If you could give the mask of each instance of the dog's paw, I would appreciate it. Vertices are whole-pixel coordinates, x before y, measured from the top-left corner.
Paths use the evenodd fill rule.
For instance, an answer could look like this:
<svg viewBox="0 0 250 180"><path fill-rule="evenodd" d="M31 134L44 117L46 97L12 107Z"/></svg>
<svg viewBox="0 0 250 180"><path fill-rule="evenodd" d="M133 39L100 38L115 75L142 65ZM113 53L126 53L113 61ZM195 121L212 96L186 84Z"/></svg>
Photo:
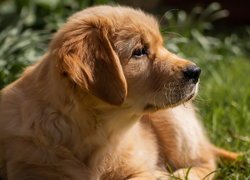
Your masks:
<svg viewBox="0 0 250 180"><path fill-rule="evenodd" d="M154 172L154 174L156 178L156 180L171 180L171 174L167 172L163 171L160 171L158 170Z"/></svg>

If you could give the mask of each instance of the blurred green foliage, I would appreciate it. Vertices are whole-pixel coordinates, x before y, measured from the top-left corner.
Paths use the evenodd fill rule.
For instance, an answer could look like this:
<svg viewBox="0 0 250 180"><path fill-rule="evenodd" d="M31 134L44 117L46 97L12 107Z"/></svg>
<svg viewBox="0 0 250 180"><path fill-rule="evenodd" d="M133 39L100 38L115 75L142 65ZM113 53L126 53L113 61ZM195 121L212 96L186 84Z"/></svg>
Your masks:
<svg viewBox="0 0 250 180"><path fill-rule="evenodd" d="M220 4L215 2L204 8L197 6L188 14L184 11L180 10L174 10L166 12L163 17L167 22L167 26L161 30L165 34L166 40L166 45L168 49L182 56L190 58L194 60L202 56L202 61L204 62L224 59L227 56L243 56L250 52L250 28L246 27L238 33L232 32L229 33L219 32L214 27L214 22L228 16L229 12L221 8ZM201 51L197 51L198 48Z"/></svg>
<svg viewBox="0 0 250 180"><path fill-rule="evenodd" d="M15 25L19 20L27 27L34 29L42 29L55 30L64 22L65 18L72 14L72 13L85 7L91 6L97 4L106 4L112 2L111 0L6 0L0 3L0 29L10 25Z"/></svg>

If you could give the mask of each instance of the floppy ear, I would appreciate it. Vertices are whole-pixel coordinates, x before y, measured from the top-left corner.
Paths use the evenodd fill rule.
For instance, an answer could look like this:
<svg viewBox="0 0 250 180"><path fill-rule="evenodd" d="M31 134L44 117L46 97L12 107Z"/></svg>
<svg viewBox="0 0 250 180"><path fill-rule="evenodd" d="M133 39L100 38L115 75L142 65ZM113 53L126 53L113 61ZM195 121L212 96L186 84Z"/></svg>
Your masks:
<svg viewBox="0 0 250 180"><path fill-rule="evenodd" d="M55 37L55 42L52 42L52 47L56 45L58 49L56 53L58 57L58 66L61 73L68 75L70 79L83 89L110 104L115 105L121 105L125 100L127 93L127 85L119 59L112 46L108 38L108 31L103 28L98 27L94 24L82 24L77 26L70 26L59 31Z"/></svg>

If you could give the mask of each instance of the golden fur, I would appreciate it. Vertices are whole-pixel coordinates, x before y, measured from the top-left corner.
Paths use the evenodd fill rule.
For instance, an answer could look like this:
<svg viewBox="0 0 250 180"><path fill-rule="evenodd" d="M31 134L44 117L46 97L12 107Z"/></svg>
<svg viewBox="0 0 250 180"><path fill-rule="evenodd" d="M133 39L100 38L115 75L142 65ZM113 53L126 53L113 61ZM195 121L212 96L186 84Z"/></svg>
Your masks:
<svg viewBox="0 0 250 180"><path fill-rule="evenodd" d="M61 29L55 35L46 54L34 65L29 67L18 80L9 85L1 91L0 114L0 171L3 178L11 180L36 179L47 180L68 179L81 180L86 179L91 180L104 179L115 180L128 179L139 180L168 179L167 164L174 170L175 175L183 178L187 167L193 167L189 174L189 179L201 179L216 168L214 149L204 135L202 128L196 118L191 103L182 104L193 97L197 88L197 83L184 80L183 71L189 66L194 64L171 53L164 48L157 22L153 17L140 11L125 7L98 6L84 10L73 15ZM147 48L147 53L141 56L133 54L134 50Z"/></svg>

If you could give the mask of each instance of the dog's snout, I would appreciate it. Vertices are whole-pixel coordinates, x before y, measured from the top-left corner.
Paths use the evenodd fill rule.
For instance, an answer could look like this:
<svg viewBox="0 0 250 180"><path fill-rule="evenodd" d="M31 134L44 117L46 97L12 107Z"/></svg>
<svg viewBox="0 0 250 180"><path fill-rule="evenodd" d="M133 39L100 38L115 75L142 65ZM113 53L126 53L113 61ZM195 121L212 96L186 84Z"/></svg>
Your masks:
<svg viewBox="0 0 250 180"><path fill-rule="evenodd" d="M198 66L194 65L191 65L187 67L183 72L184 78L188 79L186 80L191 80L195 83L197 83L201 72L201 70Z"/></svg>

